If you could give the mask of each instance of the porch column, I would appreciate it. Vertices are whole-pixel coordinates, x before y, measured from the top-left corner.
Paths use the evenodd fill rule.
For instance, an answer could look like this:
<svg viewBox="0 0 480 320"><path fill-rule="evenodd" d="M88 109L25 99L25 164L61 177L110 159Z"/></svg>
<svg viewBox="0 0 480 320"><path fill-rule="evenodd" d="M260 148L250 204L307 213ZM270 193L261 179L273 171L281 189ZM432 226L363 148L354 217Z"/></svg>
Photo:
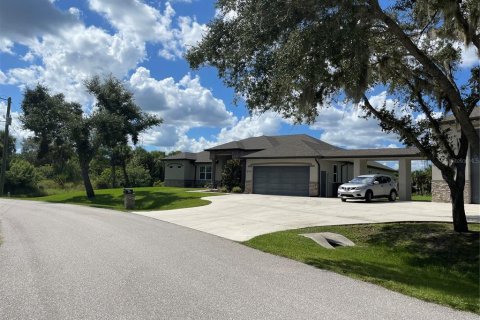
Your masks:
<svg viewBox="0 0 480 320"><path fill-rule="evenodd" d="M363 159L354 159L353 173L353 177L356 177L367 173L367 160Z"/></svg>
<svg viewBox="0 0 480 320"><path fill-rule="evenodd" d="M399 186L399 199L402 201L410 201L411 199L411 160L409 159L401 158L403 159L399 159L399 182L398 180Z"/></svg>
<svg viewBox="0 0 480 320"><path fill-rule="evenodd" d="M213 189L214 188L216 188L216 164L217 160L214 154L211 153L210 156L211 162L212 160L212 165L211 169L212 171L211 177L212 181L211 181Z"/></svg>

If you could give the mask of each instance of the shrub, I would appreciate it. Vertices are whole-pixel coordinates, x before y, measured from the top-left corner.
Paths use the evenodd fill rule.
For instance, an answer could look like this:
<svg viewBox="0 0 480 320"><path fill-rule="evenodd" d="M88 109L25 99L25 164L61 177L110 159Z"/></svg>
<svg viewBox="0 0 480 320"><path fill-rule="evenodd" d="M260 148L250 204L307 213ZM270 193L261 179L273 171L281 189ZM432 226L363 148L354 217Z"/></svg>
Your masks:
<svg viewBox="0 0 480 320"><path fill-rule="evenodd" d="M130 186L128 187L144 187L151 186L152 182L152 180L149 171L143 167L138 165L130 165L130 163L127 167L127 172L130 182Z"/></svg>
<svg viewBox="0 0 480 320"><path fill-rule="evenodd" d="M223 186L224 187L221 187L219 188L219 192L224 193L228 193L229 192L227 188Z"/></svg>
<svg viewBox="0 0 480 320"><path fill-rule="evenodd" d="M95 178L94 179L94 184L95 188L100 189L106 189L111 188L112 183L111 182L111 169L109 168L105 168L100 175Z"/></svg>
<svg viewBox="0 0 480 320"><path fill-rule="evenodd" d="M24 160L20 159L16 159L11 162L9 170L6 173L6 191L16 193L34 194L38 192L38 175L34 166L28 162Z"/></svg>
<svg viewBox="0 0 480 320"><path fill-rule="evenodd" d="M236 186L232 188L231 192L234 193L243 193L243 191L241 187L237 186Z"/></svg>
<svg viewBox="0 0 480 320"><path fill-rule="evenodd" d="M155 187L162 187L164 186L164 182L159 180L158 180L154 182L153 185Z"/></svg>
<svg viewBox="0 0 480 320"><path fill-rule="evenodd" d="M242 170L241 164L240 160L236 159L231 159L233 160L228 160L223 169L222 173L222 177L221 184L229 191L230 191L235 187L240 187Z"/></svg>
<svg viewBox="0 0 480 320"><path fill-rule="evenodd" d="M213 189L213 184L211 183L207 183L202 187L209 189Z"/></svg>
<svg viewBox="0 0 480 320"><path fill-rule="evenodd" d="M35 167L27 161L19 159L16 159L11 162L10 167L6 174L7 181L9 185L16 187L23 186L25 187L30 186L36 186L38 181L38 176Z"/></svg>
<svg viewBox="0 0 480 320"><path fill-rule="evenodd" d="M53 179L55 172L54 174L54 169L52 165L48 164L47 165L43 165L36 168L38 175L40 180Z"/></svg>

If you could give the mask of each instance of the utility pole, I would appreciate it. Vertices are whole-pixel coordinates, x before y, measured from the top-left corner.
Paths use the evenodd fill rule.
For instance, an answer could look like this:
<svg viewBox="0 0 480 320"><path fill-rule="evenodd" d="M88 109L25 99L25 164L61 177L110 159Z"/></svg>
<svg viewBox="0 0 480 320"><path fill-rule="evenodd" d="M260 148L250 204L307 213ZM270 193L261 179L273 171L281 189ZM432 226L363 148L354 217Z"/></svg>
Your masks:
<svg viewBox="0 0 480 320"><path fill-rule="evenodd" d="M11 118L10 114L11 108L11 98L10 96L7 100L7 111L5 125L4 137L3 148L2 160L0 176L0 196L3 196L4 192L5 177L6 173L7 158L8 154L9 138L9 127L11 124Z"/></svg>

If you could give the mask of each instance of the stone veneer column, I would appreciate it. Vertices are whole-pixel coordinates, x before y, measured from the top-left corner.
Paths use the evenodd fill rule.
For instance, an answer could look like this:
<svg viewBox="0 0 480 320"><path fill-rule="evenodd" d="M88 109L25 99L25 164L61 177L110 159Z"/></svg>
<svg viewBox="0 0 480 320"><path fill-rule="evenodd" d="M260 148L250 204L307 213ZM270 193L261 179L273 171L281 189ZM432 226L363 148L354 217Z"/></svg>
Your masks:
<svg viewBox="0 0 480 320"><path fill-rule="evenodd" d="M244 193L248 193L250 194L254 191L252 190L253 188L253 184L251 180L246 180L245 183L245 188Z"/></svg>
<svg viewBox="0 0 480 320"><path fill-rule="evenodd" d="M440 202L451 203L450 190L447 183L443 180L433 180L431 188L432 190L432 202ZM471 203L471 190L470 181L465 181L464 196L464 203Z"/></svg>
<svg viewBox="0 0 480 320"><path fill-rule="evenodd" d="M314 196L318 196L319 194L318 186L318 182L310 182L309 185L309 196L313 197Z"/></svg>

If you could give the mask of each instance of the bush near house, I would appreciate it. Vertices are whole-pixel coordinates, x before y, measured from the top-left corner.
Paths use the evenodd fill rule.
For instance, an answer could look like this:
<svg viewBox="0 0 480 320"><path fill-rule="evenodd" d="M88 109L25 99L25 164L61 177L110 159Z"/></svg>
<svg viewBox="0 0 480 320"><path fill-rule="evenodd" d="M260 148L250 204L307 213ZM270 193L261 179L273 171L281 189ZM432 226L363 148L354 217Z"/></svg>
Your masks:
<svg viewBox="0 0 480 320"><path fill-rule="evenodd" d="M242 169L241 165L240 160L236 159L232 159L227 161L223 169L222 174L221 185L225 188L228 193L235 187L240 187L241 183L241 179Z"/></svg>
<svg viewBox="0 0 480 320"><path fill-rule="evenodd" d="M243 190L240 188L242 187L236 186L232 188L231 192L234 193L243 193Z"/></svg>

